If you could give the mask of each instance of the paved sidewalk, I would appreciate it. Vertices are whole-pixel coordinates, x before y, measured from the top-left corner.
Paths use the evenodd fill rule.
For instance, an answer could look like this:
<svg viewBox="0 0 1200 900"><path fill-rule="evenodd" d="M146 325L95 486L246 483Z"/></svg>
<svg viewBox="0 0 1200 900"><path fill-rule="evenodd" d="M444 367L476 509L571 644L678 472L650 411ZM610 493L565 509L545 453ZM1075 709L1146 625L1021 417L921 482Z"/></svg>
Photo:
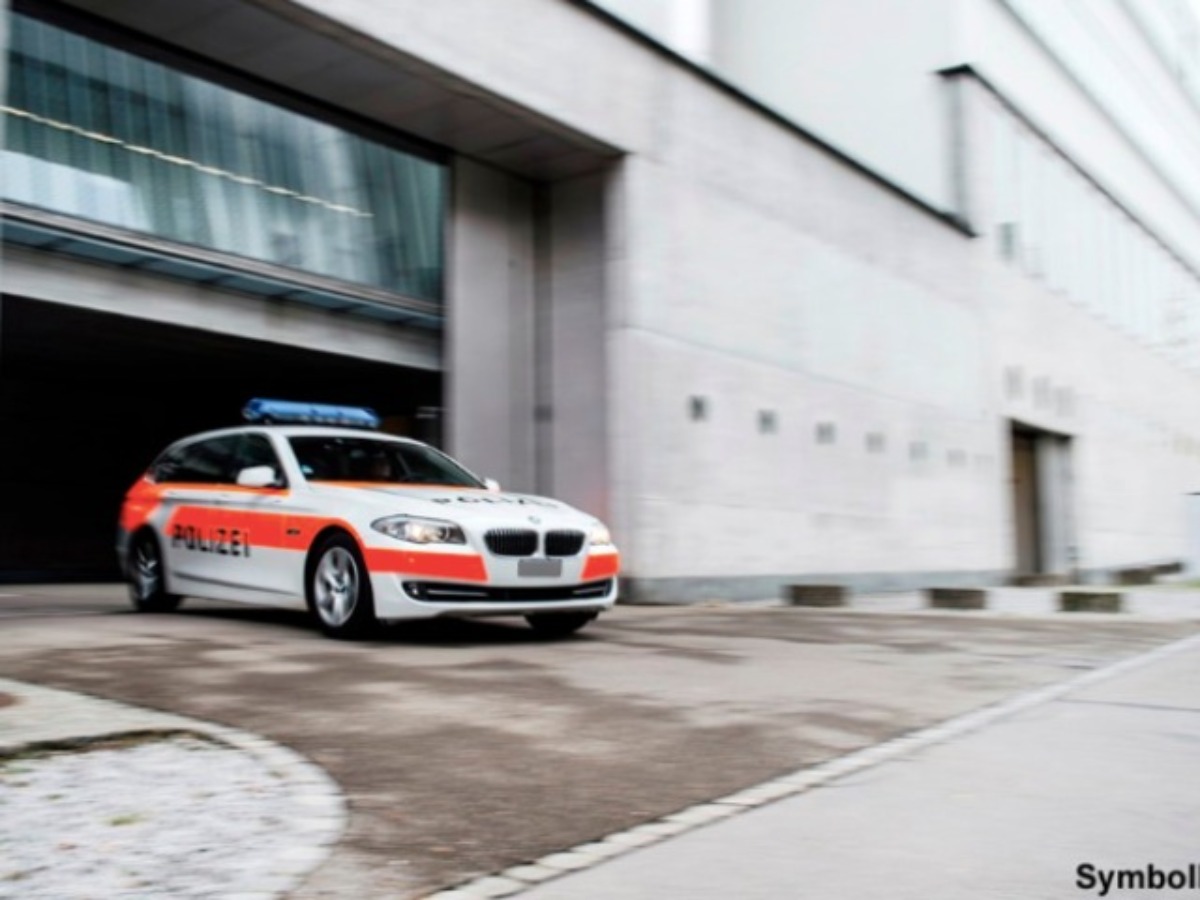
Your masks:
<svg viewBox="0 0 1200 900"><path fill-rule="evenodd" d="M0 679L0 694L14 701L0 707L0 757L45 745L81 744L111 736L160 732L195 732L197 724L195 720L70 692L51 689L21 682Z"/></svg>
<svg viewBox="0 0 1200 900"><path fill-rule="evenodd" d="M767 898L794 897L917 900L932 897L1058 898L1080 896L1131 896L1116 889L1118 876L1134 886L1154 868L1184 879L1199 860L1194 827L1200 812L1200 783L1194 772L1200 741L1200 639L1190 638L1126 663L1083 676L1073 687L1037 692L1012 705L1013 713L974 731L970 720L947 740L935 733L928 747L828 781L797 795L622 856L588 870L559 877L521 895L530 900L622 900L626 898Z"/></svg>
<svg viewBox="0 0 1200 900"><path fill-rule="evenodd" d="M69 691L58 690L14 680L0 679L0 772L5 761L22 754L74 750L101 744L117 752L142 746L140 739L198 736L251 760L277 784L293 808L304 811L301 816L290 815L285 826L290 838L284 847L264 860L256 860L262 871L243 884L233 877L237 896L246 900L267 900L293 889L326 858L344 832L347 816L344 799L338 786L321 769L289 749L257 735L194 718L165 713ZM192 764L188 749L172 750L173 744L164 742L165 754L175 753L180 768ZM96 790L95 801L108 800L105 784L95 783L83 788L84 794ZM56 865L53 854L37 859L35 869ZM28 896L27 887L16 885L19 894L6 893L6 885L0 885L0 896ZM5 827L21 824L0 818L0 844L5 844ZM196 803L195 798L179 796L178 804ZM68 848L72 834L62 834ZM202 803L196 807L197 814L204 812Z"/></svg>

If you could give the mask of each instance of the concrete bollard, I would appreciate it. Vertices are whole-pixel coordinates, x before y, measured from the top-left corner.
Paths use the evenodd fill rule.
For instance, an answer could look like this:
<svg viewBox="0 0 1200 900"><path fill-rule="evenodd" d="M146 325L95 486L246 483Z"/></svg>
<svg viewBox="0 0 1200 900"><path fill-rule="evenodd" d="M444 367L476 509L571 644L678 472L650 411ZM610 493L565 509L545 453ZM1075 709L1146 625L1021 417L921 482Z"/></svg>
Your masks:
<svg viewBox="0 0 1200 900"><path fill-rule="evenodd" d="M967 610L981 610L986 608L987 590L970 588L931 588L926 591L929 607L936 609Z"/></svg>
<svg viewBox="0 0 1200 900"><path fill-rule="evenodd" d="M787 598L789 605L807 607L841 607L847 605L847 591L843 585L787 585Z"/></svg>
<svg viewBox="0 0 1200 900"><path fill-rule="evenodd" d="M1030 587L1052 587L1065 586L1070 582L1066 574L1026 574L1014 576L1012 582L1015 586Z"/></svg>
<svg viewBox="0 0 1200 900"><path fill-rule="evenodd" d="M1061 612L1087 612L1118 613L1123 610L1123 596L1120 592L1098 591L1065 591L1059 593L1059 607Z"/></svg>
<svg viewBox="0 0 1200 900"><path fill-rule="evenodd" d="M1154 569L1149 567L1134 567L1118 570L1114 574L1116 584L1127 586L1144 585L1154 583L1156 573Z"/></svg>

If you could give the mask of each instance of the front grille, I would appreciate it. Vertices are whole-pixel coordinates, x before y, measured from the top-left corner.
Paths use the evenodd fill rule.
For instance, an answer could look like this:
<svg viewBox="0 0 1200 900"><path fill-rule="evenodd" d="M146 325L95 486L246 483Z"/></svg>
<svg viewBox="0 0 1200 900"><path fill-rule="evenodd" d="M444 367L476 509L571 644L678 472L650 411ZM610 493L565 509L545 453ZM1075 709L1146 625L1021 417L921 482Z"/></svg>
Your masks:
<svg viewBox="0 0 1200 900"><path fill-rule="evenodd" d="M579 531L564 530L548 531L545 537L545 555L551 557L564 557L573 556L579 553L583 546L585 534Z"/></svg>
<svg viewBox="0 0 1200 900"><path fill-rule="evenodd" d="M613 582L608 580L556 587L488 587L472 584L413 582L404 582L404 591L414 599L438 602L552 601L586 599L602 599L610 593Z"/></svg>
<svg viewBox="0 0 1200 900"><path fill-rule="evenodd" d="M485 541L489 550L495 555L517 557L532 556L537 549L538 539L537 532L527 529L491 529L485 535Z"/></svg>

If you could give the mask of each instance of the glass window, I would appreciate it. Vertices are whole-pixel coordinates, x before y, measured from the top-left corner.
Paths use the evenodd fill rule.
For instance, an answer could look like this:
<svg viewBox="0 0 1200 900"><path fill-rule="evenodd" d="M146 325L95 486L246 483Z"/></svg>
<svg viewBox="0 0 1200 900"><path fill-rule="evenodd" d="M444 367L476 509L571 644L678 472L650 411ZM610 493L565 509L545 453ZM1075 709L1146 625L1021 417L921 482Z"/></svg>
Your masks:
<svg viewBox="0 0 1200 900"><path fill-rule="evenodd" d="M433 448L420 444L362 438L313 436L289 438L290 443L304 476L310 480L323 481L336 481L437 484L480 488L485 485L448 457Z"/></svg>
<svg viewBox="0 0 1200 900"><path fill-rule="evenodd" d="M278 485L282 486L286 485L279 459L268 438L259 434L242 434L238 442L235 453L233 468L233 478L236 482L236 474L246 468L265 466L269 466L274 473Z"/></svg>
<svg viewBox="0 0 1200 900"><path fill-rule="evenodd" d="M152 478L160 483L184 483L209 484L232 483L232 467L238 440L237 434L194 442L168 451L152 466Z"/></svg>
<svg viewBox="0 0 1200 900"><path fill-rule="evenodd" d="M441 300L443 261L442 226L446 179L444 166L23 15L12 15L4 139L4 198L22 204L433 301Z"/></svg>

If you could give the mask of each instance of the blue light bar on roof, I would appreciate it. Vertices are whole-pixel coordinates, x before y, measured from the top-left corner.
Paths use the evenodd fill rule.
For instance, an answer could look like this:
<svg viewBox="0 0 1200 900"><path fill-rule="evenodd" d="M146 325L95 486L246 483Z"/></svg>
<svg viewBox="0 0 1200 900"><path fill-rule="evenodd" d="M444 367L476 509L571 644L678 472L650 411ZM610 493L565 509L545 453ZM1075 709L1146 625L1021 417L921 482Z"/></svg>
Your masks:
<svg viewBox="0 0 1200 900"><path fill-rule="evenodd" d="M257 424L312 424L357 427L376 429L380 426L381 418L372 410L365 407L343 406L256 398L249 401L243 410L243 416L246 421Z"/></svg>

